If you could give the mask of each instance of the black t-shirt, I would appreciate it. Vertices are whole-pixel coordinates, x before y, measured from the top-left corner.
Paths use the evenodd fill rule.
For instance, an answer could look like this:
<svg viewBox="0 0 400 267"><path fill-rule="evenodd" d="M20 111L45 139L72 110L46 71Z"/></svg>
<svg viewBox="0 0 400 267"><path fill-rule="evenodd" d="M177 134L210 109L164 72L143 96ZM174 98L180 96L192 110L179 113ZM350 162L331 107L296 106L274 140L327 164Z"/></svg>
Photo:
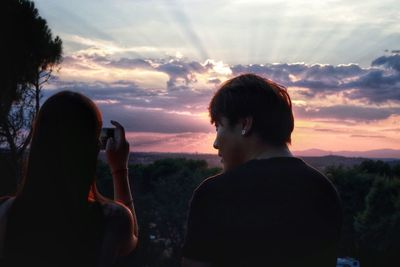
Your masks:
<svg viewBox="0 0 400 267"><path fill-rule="evenodd" d="M268 159L252 160L232 170L207 179L196 189L191 200L185 242L183 249L183 257L204 262L211 262L219 266L271 266L275 267L304 266L316 266L321 267L336 266L336 248L340 232L342 217L341 203L337 191L329 180L322 174L297 157L278 157Z"/></svg>

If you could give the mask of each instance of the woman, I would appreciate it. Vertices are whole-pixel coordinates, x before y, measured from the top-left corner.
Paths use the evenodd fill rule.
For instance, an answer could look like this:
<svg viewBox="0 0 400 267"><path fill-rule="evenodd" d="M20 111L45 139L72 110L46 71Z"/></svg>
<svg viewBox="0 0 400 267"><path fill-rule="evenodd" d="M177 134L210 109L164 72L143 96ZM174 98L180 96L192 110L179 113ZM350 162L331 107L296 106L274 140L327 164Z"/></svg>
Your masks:
<svg viewBox="0 0 400 267"><path fill-rule="evenodd" d="M115 128L115 141L112 137L107 141L106 156L112 172L114 184L114 201L105 199L96 191L95 178L97 159L100 148L99 136L102 126L102 119L99 110L90 99L78 93L63 91L52 96L43 105L35 121L28 160L23 182L16 196L2 201L0 210L0 246L0 259L3 255L1 266L110 266L120 256L130 253L137 245L138 228L129 185L127 164L129 153L129 144L125 138L124 128L117 122L111 121Z"/></svg>

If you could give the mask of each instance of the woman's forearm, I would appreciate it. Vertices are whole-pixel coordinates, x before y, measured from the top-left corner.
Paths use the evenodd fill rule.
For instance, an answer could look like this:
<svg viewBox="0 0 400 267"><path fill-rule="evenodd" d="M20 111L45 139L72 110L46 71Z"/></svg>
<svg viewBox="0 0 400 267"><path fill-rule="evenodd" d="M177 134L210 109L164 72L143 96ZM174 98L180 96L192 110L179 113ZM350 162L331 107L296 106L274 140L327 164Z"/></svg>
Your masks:
<svg viewBox="0 0 400 267"><path fill-rule="evenodd" d="M123 204L127 207L128 207L132 214L133 224L134 230L133 232L136 237L138 234L138 225L135 212L132 194L130 188L129 180L128 175L128 171L127 167L122 169L116 170L112 172L113 177L114 191L114 200L119 202Z"/></svg>

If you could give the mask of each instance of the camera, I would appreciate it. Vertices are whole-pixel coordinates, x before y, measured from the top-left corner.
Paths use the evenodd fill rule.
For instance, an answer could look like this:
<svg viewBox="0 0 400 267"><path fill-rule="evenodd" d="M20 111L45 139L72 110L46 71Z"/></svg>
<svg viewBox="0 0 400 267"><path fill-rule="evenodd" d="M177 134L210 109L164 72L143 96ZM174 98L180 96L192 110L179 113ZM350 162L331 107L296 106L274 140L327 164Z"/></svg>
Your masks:
<svg viewBox="0 0 400 267"><path fill-rule="evenodd" d="M114 138L115 128L102 128L101 130L100 137L100 141L101 145L100 148L101 150L105 150L106 148L107 140L110 138Z"/></svg>

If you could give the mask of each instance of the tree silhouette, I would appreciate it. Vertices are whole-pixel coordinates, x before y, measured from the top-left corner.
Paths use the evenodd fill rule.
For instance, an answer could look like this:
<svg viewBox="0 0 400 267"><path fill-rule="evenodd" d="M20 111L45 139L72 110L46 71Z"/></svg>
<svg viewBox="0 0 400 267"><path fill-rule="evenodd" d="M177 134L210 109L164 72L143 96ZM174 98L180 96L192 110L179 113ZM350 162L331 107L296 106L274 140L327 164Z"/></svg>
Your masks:
<svg viewBox="0 0 400 267"><path fill-rule="evenodd" d="M325 172L328 177L335 185L342 199L344 219L338 256L343 257L349 256L360 260L361 266L370 267L376 267L397 266L400 261L400 199L400 180L397 175L400 164L394 164L392 170L380 161L366 160L360 164L348 167L334 165L326 167ZM185 223L189 201L193 191L204 178L212 176L221 171L217 168L209 168L206 162L202 161L179 159L162 159L147 165L136 164L129 166L130 180L133 190L133 196L138 217L140 232L139 248L130 256L121 260L118 266L148 266L167 267L180 266L180 252L183 240ZM100 192L112 199L113 190L111 174L107 165L100 161L98 165L97 178L97 184ZM394 176L387 176L390 172Z"/></svg>
<svg viewBox="0 0 400 267"><path fill-rule="evenodd" d="M13 176L19 179L21 159L30 141L32 120L39 109L42 87L51 77L53 70L60 64L62 57L62 41L58 36L54 38L46 20L41 17L33 2L26 0L5 0L0 3L2 14L0 21L0 35L2 40L0 44L3 67L0 73L0 148L7 148L8 154L6 158L9 162L8 166L12 169ZM16 184L16 178L13 184L14 189Z"/></svg>
<svg viewBox="0 0 400 267"><path fill-rule="evenodd" d="M397 265L400 261L399 251L400 247L400 180L395 180L381 177L377 177L365 200L366 204L366 208L361 213L356 216L354 224L355 229L358 235L358 240L361 252L364 257L365 266L377 266L388 267Z"/></svg>
<svg viewBox="0 0 400 267"><path fill-rule="evenodd" d="M341 241L339 245L339 256L343 257L350 256L360 260L362 266L371 267L377 266L382 267L397 266L400 261L400 257L398 252L400 249L400 180L398 177L400 166L398 163L392 167L387 163L380 160L376 161L372 160L365 160L361 164L350 167L336 166L331 166L326 169L326 173L336 186L341 197L343 208L343 224L341 236Z"/></svg>
<svg viewBox="0 0 400 267"><path fill-rule="evenodd" d="M180 266L181 257L180 253L183 242L189 201L195 188L200 184L202 180L222 171L218 168L209 168L206 161L180 158L173 159L171 158L158 160L148 165L135 164L129 166L130 182L132 186L136 212L137 212L140 232L139 239L139 248L129 257L121 261L117 266L128 266L169 267ZM99 161L97 168L97 185L100 192L107 197L112 198L113 194L112 178L107 165Z"/></svg>

